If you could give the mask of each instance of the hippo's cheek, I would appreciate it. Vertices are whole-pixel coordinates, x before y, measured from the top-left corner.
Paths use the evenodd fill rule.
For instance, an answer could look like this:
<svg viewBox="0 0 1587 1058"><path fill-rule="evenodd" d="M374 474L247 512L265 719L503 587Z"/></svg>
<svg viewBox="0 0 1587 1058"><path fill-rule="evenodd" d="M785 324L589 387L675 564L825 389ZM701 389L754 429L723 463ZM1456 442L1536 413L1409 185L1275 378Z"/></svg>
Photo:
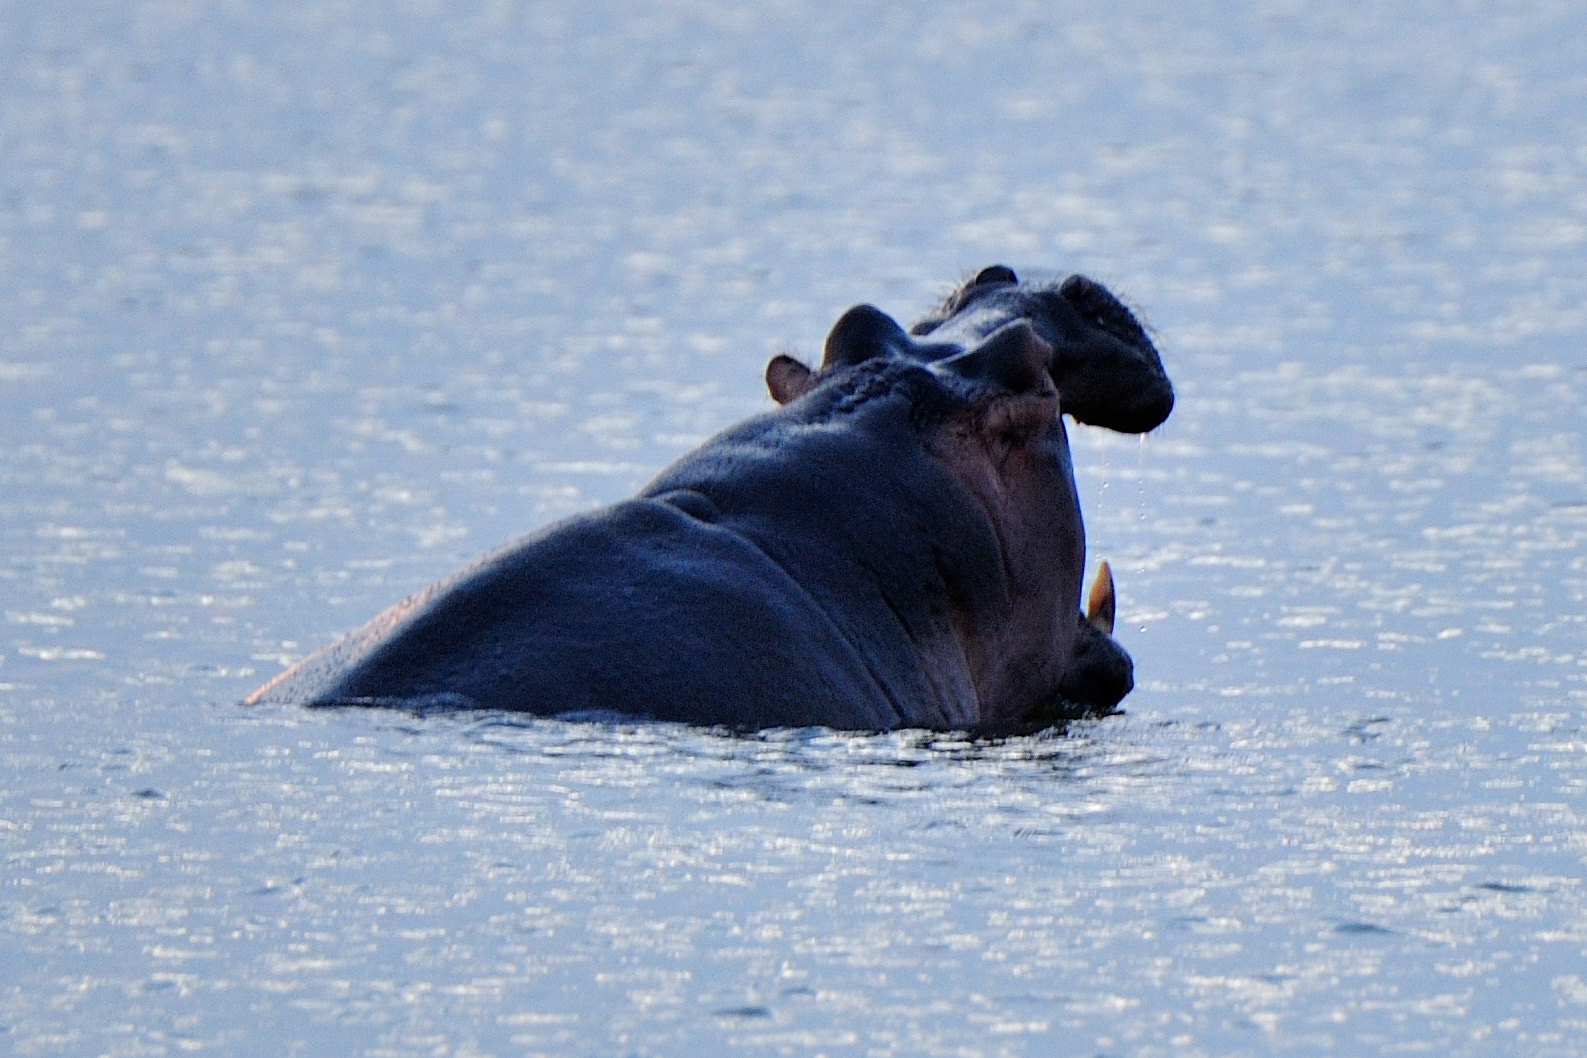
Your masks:
<svg viewBox="0 0 1587 1058"><path fill-rule="evenodd" d="M1084 532L1062 423L1049 418L1045 423L1019 418L1006 408L994 408L972 421L946 424L928 443L928 451L939 460L982 511L995 534L1010 592L1020 596L1056 595L1064 613L1078 605L1079 580L1084 561ZM1043 409L1056 410L1055 400L1040 402Z"/></svg>
<svg viewBox="0 0 1587 1058"><path fill-rule="evenodd" d="M982 408L978 416L947 424L929 441L928 450L941 462L980 511L996 543L998 601L978 608L974 622L961 622L956 629L975 684L984 720L1012 719L1055 694L1072 651L1084 555L1084 536L1063 427L1057 420L1024 422L1001 413L1008 409Z"/></svg>

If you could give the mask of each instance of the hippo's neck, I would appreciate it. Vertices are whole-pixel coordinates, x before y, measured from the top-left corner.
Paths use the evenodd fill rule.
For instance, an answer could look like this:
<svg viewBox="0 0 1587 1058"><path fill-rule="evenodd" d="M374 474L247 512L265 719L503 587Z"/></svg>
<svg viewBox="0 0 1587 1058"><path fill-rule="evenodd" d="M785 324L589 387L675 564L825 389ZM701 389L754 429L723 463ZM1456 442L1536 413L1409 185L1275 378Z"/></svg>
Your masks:
<svg viewBox="0 0 1587 1058"><path fill-rule="evenodd" d="M1024 586L1009 583L1011 567L996 525L980 500L924 444L917 402L900 392L873 396L861 406L823 407L817 402L752 419L720 436L645 488L644 495L678 503L679 490L708 498L716 525L741 534L790 575L842 632L898 713L899 726L974 727L1001 720L1018 705L997 698L1024 685L1005 677L1010 666L1023 667L1039 679L1048 666L1032 663L1036 649L1010 646L998 631L1026 599ZM1071 623L1078 596L1078 573L1067 611Z"/></svg>

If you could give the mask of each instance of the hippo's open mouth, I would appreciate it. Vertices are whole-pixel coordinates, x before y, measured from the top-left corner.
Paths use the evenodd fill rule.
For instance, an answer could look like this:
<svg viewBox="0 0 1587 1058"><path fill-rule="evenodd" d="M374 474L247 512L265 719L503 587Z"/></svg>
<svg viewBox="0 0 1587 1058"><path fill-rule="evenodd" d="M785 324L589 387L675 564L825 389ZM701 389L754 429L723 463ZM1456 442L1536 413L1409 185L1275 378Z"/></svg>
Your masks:
<svg viewBox="0 0 1587 1058"><path fill-rule="evenodd" d="M997 266L983 271L909 333L876 308L857 306L835 323L818 370L779 355L765 373L778 409L730 428L666 469L635 498L515 541L399 604L272 681L249 698L320 704L437 702L544 714L631 715L744 728L818 725L851 730L917 726L998 730L1108 711L1131 689L1131 662L1111 636L1112 579L1093 591L1087 616L1078 609L1086 543L1062 413L1114 429L1151 429L1172 407L1172 391L1145 333L1117 300L1095 283L1074 277L1057 286L1021 285L1010 269Z"/></svg>

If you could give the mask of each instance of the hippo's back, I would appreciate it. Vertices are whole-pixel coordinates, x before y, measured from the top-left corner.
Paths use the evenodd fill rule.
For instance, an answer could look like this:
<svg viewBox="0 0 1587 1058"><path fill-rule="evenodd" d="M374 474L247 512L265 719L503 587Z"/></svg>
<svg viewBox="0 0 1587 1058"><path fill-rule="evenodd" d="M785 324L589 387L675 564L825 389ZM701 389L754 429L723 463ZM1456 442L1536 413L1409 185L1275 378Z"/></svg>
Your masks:
<svg viewBox="0 0 1587 1058"><path fill-rule="evenodd" d="M898 725L898 712L855 651L802 587L737 532L693 517L671 503L650 499L623 503L511 544L397 605L270 682L249 700L313 705L372 704L413 707L439 704L537 713L610 712L694 723L754 727L819 725L884 728Z"/></svg>

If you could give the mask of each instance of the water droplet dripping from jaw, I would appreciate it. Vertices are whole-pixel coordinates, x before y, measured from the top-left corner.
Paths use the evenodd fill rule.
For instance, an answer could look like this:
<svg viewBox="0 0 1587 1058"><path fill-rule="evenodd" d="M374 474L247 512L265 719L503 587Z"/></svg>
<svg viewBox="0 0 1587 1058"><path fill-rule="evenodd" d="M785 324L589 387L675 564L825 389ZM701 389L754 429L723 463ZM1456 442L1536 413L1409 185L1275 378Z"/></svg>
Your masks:
<svg viewBox="0 0 1587 1058"><path fill-rule="evenodd" d="M1138 434L1136 488L1138 513L1137 518L1138 523L1145 523L1147 519L1147 508L1145 482L1146 481L1145 466L1148 433ZM1143 557L1135 572L1143 576L1146 572L1144 555L1147 549L1142 548Z"/></svg>

